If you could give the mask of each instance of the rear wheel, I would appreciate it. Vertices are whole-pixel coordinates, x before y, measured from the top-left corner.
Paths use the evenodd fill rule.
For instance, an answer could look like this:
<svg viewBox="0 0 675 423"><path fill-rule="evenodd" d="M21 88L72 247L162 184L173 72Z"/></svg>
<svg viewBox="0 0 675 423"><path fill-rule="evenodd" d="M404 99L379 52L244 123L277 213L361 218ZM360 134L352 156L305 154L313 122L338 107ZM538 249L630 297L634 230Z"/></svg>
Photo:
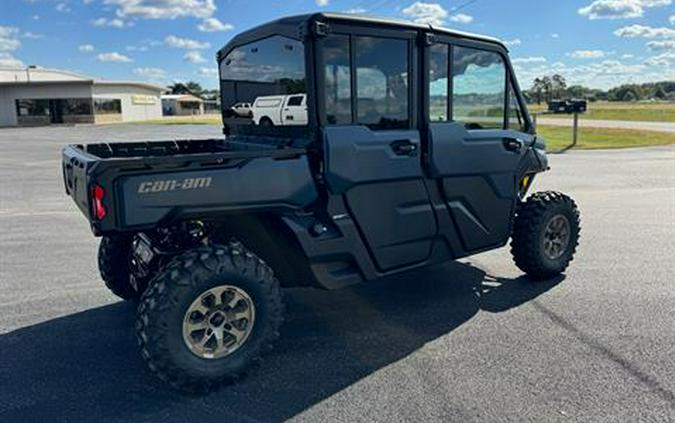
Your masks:
<svg viewBox="0 0 675 423"><path fill-rule="evenodd" d="M99 247L98 254L98 265L100 274L107 288L115 295L125 300L137 301L141 295L131 283L131 271L130 266L131 262L132 236L122 235L115 236L106 236L102 237Z"/></svg>
<svg viewBox="0 0 675 423"><path fill-rule="evenodd" d="M279 285L270 268L260 259L236 243L232 246L218 246L199 248L182 254L174 259L152 280L139 305L136 326L138 339L142 354L150 369L161 379L175 388L191 392L205 392L239 377L271 347L282 321L282 303Z"/></svg>
<svg viewBox="0 0 675 423"><path fill-rule="evenodd" d="M516 265L534 279L544 279L553 277L565 271L572 260L578 244L580 229L580 223L579 212L575 203L571 198L561 193L549 191L534 194L519 206L515 220L511 244L511 251Z"/></svg>
<svg viewBox="0 0 675 423"><path fill-rule="evenodd" d="M271 119L267 117L264 117L260 119L259 125L265 127L270 127L274 126L274 125Z"/></svg>

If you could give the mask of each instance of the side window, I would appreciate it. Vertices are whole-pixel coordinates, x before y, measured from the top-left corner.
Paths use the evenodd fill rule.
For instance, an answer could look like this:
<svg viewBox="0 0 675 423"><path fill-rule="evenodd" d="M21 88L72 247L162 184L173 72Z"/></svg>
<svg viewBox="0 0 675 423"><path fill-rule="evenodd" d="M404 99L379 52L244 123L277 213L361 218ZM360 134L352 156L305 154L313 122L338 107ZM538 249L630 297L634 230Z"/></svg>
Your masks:
<svg viewBox="0 0 675 423"><path fill-rule="evenodd" d="M366 125L372 129L384 129L405 128L409 127L408 114L408 41L404 40L358 36L354 38L357 97L357 123Z"/></svg>
<svg viewBox="0 0 675 423"><path fill-rule="evenodd" d="M343 35L332 35L325 40L324 45L325 75L325 106L328 124L348 124L352 123L351 102L350 54L349 36Z"/></svg>
<svg viewBox="0 0 675 423"><path fill-rule="evenodd" d="M445 121L448 120L448 73L449 51L449 46L445 44L435 44L430 47L429 80L429 117L431 122Z"/></svg>
<svg viewBox="0 0 675 423"><path fill-rule="evenodd" d="M290 97L287 103L287 106L301 106L302 104L303 96L292 96L294 97Z"/></svg>
<svg viewBox="0 0 675 423"><path fill-rule="evenodd" d="M524 120L524 116L520 105L514 91L512 84L509 84L509 100L508 123L508 128L511 129L524 132L527 128L525 127Z"/></svg>
<svg viewBox="0 0 675 423"><path fill-rule="evenodd" d="M505 112L506 71L502 57L497 53L462 47L453 47L453 54L452 68L453 81L452 112L453 120L464 123L467 129L488 129L503 128Z"/></svg>

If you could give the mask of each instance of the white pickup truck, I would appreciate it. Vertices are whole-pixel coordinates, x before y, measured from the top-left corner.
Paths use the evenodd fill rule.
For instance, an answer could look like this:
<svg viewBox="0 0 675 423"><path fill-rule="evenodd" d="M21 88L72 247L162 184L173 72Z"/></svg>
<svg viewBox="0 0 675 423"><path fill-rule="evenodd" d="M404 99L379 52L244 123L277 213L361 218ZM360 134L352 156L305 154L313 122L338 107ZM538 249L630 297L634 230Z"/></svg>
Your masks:
<svg viewBox="0 0 675 423"><path fill-rule="evenodd" d="M293 95L260 96L256 98L251 109L254 124L264 126L276 126L307 125L307 109L306 94L295 94Z"/></svg>

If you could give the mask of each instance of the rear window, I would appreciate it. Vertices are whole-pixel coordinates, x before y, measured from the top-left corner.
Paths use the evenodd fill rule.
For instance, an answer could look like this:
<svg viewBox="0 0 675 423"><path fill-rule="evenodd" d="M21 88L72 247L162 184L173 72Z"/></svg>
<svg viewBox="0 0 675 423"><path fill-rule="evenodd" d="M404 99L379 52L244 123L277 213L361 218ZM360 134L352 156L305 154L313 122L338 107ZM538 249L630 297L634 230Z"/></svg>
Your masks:
<svg viewBox="0 0 675 423"><path fill-rule="evenodd" d="M238 103L248 103L253 104L257 107L276 107L280 106L282 99L257 99L260 97L299 94L306 94L306 87L304 47L300 41L280 35L275 35L243 45L232 50L220 61L221 96L223 109L227 109ZM223 122L231 129L255 126L256 120L251 117L233 116L226 116ZM298 120L306 123L307 119L298 119L291 124L297 127ZM263 131L268 131L268 128L259 128ZM276 126L284 126L285 122Z"/></svg>

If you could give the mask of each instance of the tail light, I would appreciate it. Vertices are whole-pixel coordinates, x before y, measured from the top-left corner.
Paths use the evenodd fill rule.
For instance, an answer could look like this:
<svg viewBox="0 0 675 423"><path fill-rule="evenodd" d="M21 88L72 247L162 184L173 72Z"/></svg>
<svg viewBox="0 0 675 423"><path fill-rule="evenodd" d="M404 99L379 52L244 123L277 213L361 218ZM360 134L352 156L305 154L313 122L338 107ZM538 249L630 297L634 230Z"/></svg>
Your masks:
<svg viewBox="0 0 675 423"><path fill-rule="evenodd" d="M102 220L107 214L106 210L103 204L103 199L105 196L105 190L101 186L97 185L93 185L92 189L93 211L95 216L98 220Z"/></svg>

